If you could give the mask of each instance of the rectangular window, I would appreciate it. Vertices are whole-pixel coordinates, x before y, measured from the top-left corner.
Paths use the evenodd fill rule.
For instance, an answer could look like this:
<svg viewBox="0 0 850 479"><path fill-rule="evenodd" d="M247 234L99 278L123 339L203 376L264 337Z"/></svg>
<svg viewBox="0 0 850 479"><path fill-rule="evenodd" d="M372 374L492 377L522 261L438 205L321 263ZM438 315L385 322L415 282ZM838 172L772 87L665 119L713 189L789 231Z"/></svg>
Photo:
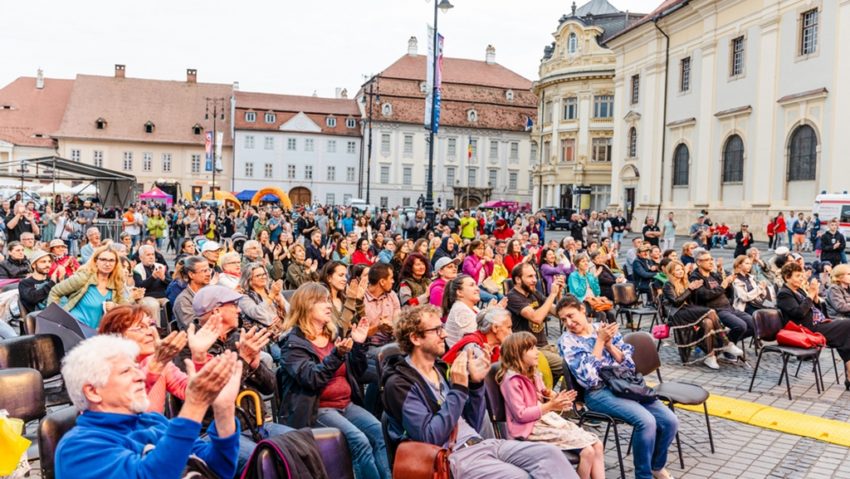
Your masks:
<svg viewBox="0 0 850 479"><path fill-rule="evenodd" d="M388 197L384 196L383 196L381 197L380 198L380 207L383 208L388 208Z"/></svg>
<svg viewBox="0 0 850 479"><path fill-rule="evenodd" d="M518 186L518 173L516 172L511 171L510 173L509 171L509 190L512 191L516 191Z"/></svg>
<svg viewBox="0 0 850 479"><path fill-rule="evenodd" d="M272 178L273 176L273 164L271 163L265 163L264 166L264 177L268 179Z"/></svg>
<svg viewBox="0 0 850 479"><path fill-rule="evenodd" d="M352 154L356 153L356 142L354 141L348 141L347 144L347 152L348 154Z"/></svg>
<svg viewBox="0 0 850 479"><path fill-rule="evenodd" d="M335 181L335 166L328 166L327 169L327 181Z"/></svg>
<svg viewBox="0 0 850 479"><path fill-rule="evenodd" d="M382 133L381 136L381 152L386 155L390 154L390 149L391 141L390 134L388 133Z"/></svg>
<svg viewBox="0 0 850 479"><path fill-rule="evenodd" d="M680 65L680 92L686 92L690 90L691 61L691 57L686 57L681 60Z"/></svg>
<svg viewBox="0 0 850 479"><path fill-rule="evenodd" d="M413 135L404 135L403 147L403 151L404 157L412 157L413 153Z"/></svg>
<svg viewBox="0 0 850 479"><path fill-rule="evenodd" d="M265 123L270 124L274 123L276 119L276 117L274 113L265 113L264 118Z"/></svg>
<svg viewBox="0 0 850 479"><path fill-rule="evenodd" d="M314 140L312 139L305 139L305 151L310 152L314 151Z"/></svg>
<svg viewBox="0 0 850 479"><path fill-rule="evenodd" d="M79 149L72 149L71 152L71 160L76 162L80 162L81 154L81 150Z"/></svg>
<svg viewBox="0 0 850 479"><path fill-rule="evenodd" d="M352 195L350 194L344 194L343 197L343 204L350 204L352 197Z"/></svg>
<svg viewBox="0 0 850 479"><path fill-rule="evenodd" d="M456 156L457 139L455 138L448 138L447 143L447 153L448 157L452 158Z"/></svg>
<svg viewBox="0 0 850 479"><path fill-rule="evenodd" d="M305 165L305 180L312 180L313 178L313 166L311 165Z"/></svg>
<svg viewBox="0 0 850 479"><path fill-rule="evenodd" d="M446 200L446 208L449 209L454 208L454 200L450 198Z"/></svg>
<svg viewBox="0 0 850 479"><path fill-rule="evenodd" d="M256 121L256 113L254 112L246 112L244 116L246 122L252 123Z"/></svg>
<svg viewBox="0 0 850 479"><path fill-rule="evenodd" d="M123 155L123 170L126 171L132 171L133 167L133 153L131 152L124 152Z"/></svg>
<svg viewBox="0 0 850 479"><path fill-rule="evenodd" d="M510 154L509 159L513 161L511 162L517 162L514 160L519 160L519 143L517 142L511 142L510 145Z"/></svg>
<svg viewBox="0 0 850 479"><path fill-rule="evenodd" d="M103 151L97 150L96 149L93 153L93 165L97 167L103 167Z"/></svg>
<svg viewBox="0 0 850 479"><path fill-rule="evenodd" d="M412 167L408 166L404 166L403 169L403 185L407 186L412 185Z"/></svg>
<svg viewBox="0 0 850 479"><path fill-rule="evenodd" d="M199 154L195 154L191 155L191 172L194 173L200 173L201 165L201 155Z"/></svg>
<svg viewBox="0 0 850 479"><path fill-rule="evenodd" d="M287 165L287 178L290 179L295 179L296 175L296 165L292 164L288 164L290 165Z"/></svg>
<svg viewBox="0 0 850 479"><path fill-rule="evenodd" d="M148 172L152 171L152 153L148 152L144 152L146 153L143 153L143 171Z"/></svg>
<svg viewBox="0 0 850 479"><path fill-rule="evenodd" d="M245 138L245 148L248 149L253 149L254 147L254 136L248 134Z"/></svg>
<svg viewBox="0 0 850 479"><path fill-rule="evenodd" d="M455 182L456 175L456 171L455 167L447 167L446 170L446 186L450 186L448 187L454 186Z"/></svg>
<svg viewBox="0 0 850 479"><path fill-rule="evenodd" d="M273 150L274 148L274 138L272 137L268 137L268 136L264 138L264 148L267 150Z"/></svg>
<svg viewBox="0 0 850 479"><path fill-rule="evenodd" d="M405 207L409 207L410 205L410 198L408 197L403 197L402 200L402 206Z"/></svg>
<svg viewBox="0 0 850 479"><path fill-rule="evenodd" d="M528 190L529 192L533 191L534 187L534 176L530 174L529 176L528 183Z"/></svg>
<svg viewBox="0 0 850 479"><path fill-rule="evenodd" d="M297 147L297 139L295 138L291 138L287 139L287 150L290 151L296 151Z"/></svg>
<svg viewBox="0 0 850 479"><path fill-rule="evenodd" d="M477 152L477 139L470 139L469 141L469 145L471 149L472 154L471 155L472 158L476 158L478 157ZM466 154L469 155L469 153Z"/></svg>
<svg viewBox="0 0 850 479"><path fill-rule="evenodd" d="M538 144L535 142L531 142L530 147L530 152L531 160L532 162L537 160L538 154Z"/></svg>
<svg viewBox="0 0 850 479"><path fill-rule="evenodd" d="M475 168L469 168L468 171L467 186L475 186L477 183L477 169Z"/></svg>
<svg viewBox="0 0 850 479"><path fill-rule="evenodd" d="M544 141L543 150L543 156L542 161L543 163L547 163L551 161L551 146L550 141Z"/></svg>
<svg viewBox="0 0 850 479"><path fill-rule="evenodd" d="M346 181L351 182L355 181L355 168L353 167L347 167L346 174Z"/></svg>
<svg viewBox="0 0 850 479"><path fill-rule="evenodd" d="M550 124L552 121L552 101L548 101L544 103L543 108L543 112L544 124Z"/></svg>
<svg viewBox="0 0 850 479"><path fill-rule="evenodd" d="M489 146L489 158L492 159L497 159L498 157L499 146L498 141L491 140Z"/></svg>
<svg viewBox="0 0 850 479"><path fill-rule="evenodd" d="M577 109L577 97L572 97L564 99L563 110L563 120L576 120L578 111Z"/></svg>
<svg viewBox="0 0 850 479"><path fill-rule="evenodd" d="M335 153L336 151L336 140L328 140L327 145L327 152L330 153Z"/></svg>
<svg viewBox="0 0 850 479"><path fill-rule="evenodd" d="M425 165L424 172L425 183L427 183L428 182L430 177L430 173L427 165Z"/></svg>
<svg viewBox="0 0 850 479"><path fill-rule="evenodd" d="M253 177L253 163L251 162L246 162L245 165L245 176L248 177Z"/></svg>
<svg viewBox="0 0 850 479"><path fill-rule="evenodd" d="M732 40L731 49L730 76L734 77L743 74L744 70L744 60L745 38L744 36L740 36Z"/></svg>
<svg viewBox="0 0 850 479"><path fill-rule="evenodd" d="M639 93L640 75L633 75L631 78L631 103L636 105L639 101Z"/></svg>
<svg viewBox="0 0 850 479"><path fill-rule="evenodd" d="M813 9L803 13L801 17L801 42L800 55L806 55L815 53L817 46L818 23L819 17L817 9Z"/></svg>
<svg viewBox="0 0 850 479"><path fill-rule="evenodd" d="M575 139L569 138L571 139L561 139L561 162L573 162L575 159Z"/></svg>
<svg viewBox="0 0 850 479"><path fill-rule="evenodd" d="M166 172L167 173L172 171L172 155L169 153L166 153L162 154L162 172Z"/></svg>
<svg viewBox="0 0 850 479"><path fill-rule="evenodd" d="M492 188L497 188L498 186L498 170L493 169L489 169L491 170L488 170L488 186Z"/></svg>
<svg viewBox="0 0 850 479"><path fill-rule="evenodd" d="M328 205L335 205L335 194L333 193L327 193L326 196L326 200L325 204Z"/></svg>
<svg viewBox="0 0 850 479"><path fill-rule="evenodd" d="M381 183L385 185L389 183L390 171L390 167L387 165L382 165L380 168L380 179Z"/></svg>
<svg viewBox="0 0 850 479"><path fill-rule="evenodd" d="M613 95L601 95L594 97L594 118L600 119L605 118L613 118L613 103L614 99Z"/></svg>
<svg viewBox="0 0 850 479"><path fill-rule="evenodd" d="M592 141L592 161L597 162L611 162L612 142L610 137L605 138L594 138Z"/></svg>

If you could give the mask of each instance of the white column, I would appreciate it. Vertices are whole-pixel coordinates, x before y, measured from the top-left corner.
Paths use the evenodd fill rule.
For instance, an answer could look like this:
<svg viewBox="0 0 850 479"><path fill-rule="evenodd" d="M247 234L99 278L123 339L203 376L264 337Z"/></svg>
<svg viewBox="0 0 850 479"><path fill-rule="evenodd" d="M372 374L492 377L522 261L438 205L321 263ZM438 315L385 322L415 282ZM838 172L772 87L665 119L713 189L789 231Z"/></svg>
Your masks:
<svg viewBox="0 0 850 479"><path fill-rule="evenodd" d="M753 107L757 134L751 152L747 152L745 166L745 179L749 179L749 184L745 186L744 201L751 204L767 204L774 200L779 200L783 190L784 174L785 169L782 152L775 151L775 135L782 136L781 129L777 130L776 123L777 116L783 114L783 108L776 104L777 93L777 84L779 76L777 69L778 61L779 17L772 23L762 26L759 50L757 75L759 86Z"/></svg>
<svg viewBox="0 0 850 479"><path fill-rule="evenodd" d="M831 142L830 148L825 148L821 145L822 154L820 159L818 176L819 180L818 193L823 189L831 193L847 190L846 159L847 152L850 151L850 135L843 131L850 121L850 94L847 90L846 84L850 79L850 62L846 61L847 55L850 55L850 0L840 0L838 4L835 22L836 39L833 45L835 61L830 65L834 70L834 77L828 94L833 98L827 100L831 105L833 115L831 121L827 120L821 133L821 143ZM820 41L828 41L821 35Z"/></svg>
<svg viewBox="0 0 850 479"><path fill-rule="evenodd" d="M699 95L699 111L697 117L697 146L696 151L691 153L691 179L692 199L695 204L707 204L718 199L720 179L719 175L720 169L719 146L714 145L713 125L718 121L714 118L715 96L715 82L716 48L713 43L702 48L699 69L700 76L698 90L694 93Z"/></svg>

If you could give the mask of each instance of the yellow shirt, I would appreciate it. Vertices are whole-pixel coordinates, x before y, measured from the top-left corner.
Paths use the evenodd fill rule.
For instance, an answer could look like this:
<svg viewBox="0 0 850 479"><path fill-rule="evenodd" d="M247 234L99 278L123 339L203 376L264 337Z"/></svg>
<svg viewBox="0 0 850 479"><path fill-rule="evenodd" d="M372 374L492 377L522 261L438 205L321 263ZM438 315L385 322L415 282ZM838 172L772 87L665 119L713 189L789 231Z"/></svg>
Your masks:
<svg viewBox="0 0 850 479"><path fill-rule="evenodd" d="M476 234L476 230L478 226L478 222L475 218L469 217L465 217L460 219L461 231L461 237L465 239L474 239Z"/></svg>

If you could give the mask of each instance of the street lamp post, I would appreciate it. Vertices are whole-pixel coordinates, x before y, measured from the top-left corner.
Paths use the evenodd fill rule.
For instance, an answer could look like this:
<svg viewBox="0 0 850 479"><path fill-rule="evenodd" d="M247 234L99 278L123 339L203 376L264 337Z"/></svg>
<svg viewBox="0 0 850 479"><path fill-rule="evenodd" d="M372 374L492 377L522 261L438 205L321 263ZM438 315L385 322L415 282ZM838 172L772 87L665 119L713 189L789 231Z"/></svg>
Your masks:
<svg viewBox="0 0 850 479"><path fill-rule="evenodd" d="M446 12L453 7L449 0L434 0L434 23L432 64L433 78L431 105L430 132L429 141L428 176L427 180L426 195L424 204L426 216L429 226L433 227L435 220L435 215L433 193L433 167L435 144L435 124L436 117L437 81L438 39L438 11Z"/></svg>
<svg viewBox="0 0 850 479"><path fill-rule="evenodd" d="M206 97L206 108L205 119L209 120L210 114L212 114L213 124L211 152L212 158L212 182L211 191L212 201L216 201L216 180L217 160L216 156L217 152L217 124L216 122L219 116L221 120L225 119L224 113L225 109L225 98L220 97L216 98Z"/></svg>

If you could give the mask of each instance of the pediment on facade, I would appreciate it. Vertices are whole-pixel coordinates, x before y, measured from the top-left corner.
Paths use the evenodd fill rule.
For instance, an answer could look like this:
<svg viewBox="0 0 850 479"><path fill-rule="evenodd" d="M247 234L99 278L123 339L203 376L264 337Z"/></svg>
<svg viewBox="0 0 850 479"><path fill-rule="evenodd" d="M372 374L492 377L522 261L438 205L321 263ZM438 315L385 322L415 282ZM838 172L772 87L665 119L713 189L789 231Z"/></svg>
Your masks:
<svg viewBox="0 0 850 479"><path fill-rule="evenodd" d="M3 140L0 140L0 148L6 149L7 148L13 148L14 146L14 144Z"/></svg>
<svg viewBox="0 0 850 479"><path fill-rule="evenodd" d="M636 122L641 119L641 114L637 112L632 110L633 111L630 111L625 115L623 119L627 122Z"/></svg>
<svg viewBox="0 0 850 479"><path fill-rule="evenodd" d="M322 131L321 127L311 120L304 112L300 112L279 127L280 131L290 131L305 132L318 133Z"/></svg>
<svg viewBox="0 0 850 479"><path fill-rule="evenodd" d="M635 180L640 178L640 174L638 169L636 165L630 164L626 164L621 168L620 173L620 180Z"/></svg>
<svg viewBox="0 0 850 479"><path fill-rule="evenodd" d="M674 121L667 123L667 127L673 128L678 127L693 126L696 122L696 117L690 117L683 119Z"/></svg>
<svg viewBox="0 0 850 479"><path fill-rule="evenodd" d="M811 100L825 98L828 94L828 90L825 88L820 88L818 89L810 90L781 97L777 102L782 105Z"/></svg>
<svg viewBox="0 0 850 479"><path fill-rule="evenodd" d="M751 105L744 106L728 109L716 112L714 116L719 119L723 119L732 117L739 116L749 115L752 111Z"/></svg>

